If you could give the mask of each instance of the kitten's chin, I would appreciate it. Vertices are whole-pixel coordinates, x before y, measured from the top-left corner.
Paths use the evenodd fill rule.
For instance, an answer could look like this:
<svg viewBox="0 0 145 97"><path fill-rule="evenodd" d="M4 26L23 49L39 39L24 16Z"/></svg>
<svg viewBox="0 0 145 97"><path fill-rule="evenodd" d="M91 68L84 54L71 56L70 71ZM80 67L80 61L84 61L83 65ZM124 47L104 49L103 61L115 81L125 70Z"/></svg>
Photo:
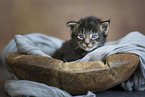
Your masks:
<svg viewBox="0 0 145 97"><path fill-rule="evenodd" d="M91 48L89 47L81 48L84 49L86 51L91 51L97 47L95 46Z"/></svg>
<svg viewBox="0 0 145 97"><path fill-rule="evenodd" d="M90 51L94 49L88 48L83 48L85 51Z"/></svg>

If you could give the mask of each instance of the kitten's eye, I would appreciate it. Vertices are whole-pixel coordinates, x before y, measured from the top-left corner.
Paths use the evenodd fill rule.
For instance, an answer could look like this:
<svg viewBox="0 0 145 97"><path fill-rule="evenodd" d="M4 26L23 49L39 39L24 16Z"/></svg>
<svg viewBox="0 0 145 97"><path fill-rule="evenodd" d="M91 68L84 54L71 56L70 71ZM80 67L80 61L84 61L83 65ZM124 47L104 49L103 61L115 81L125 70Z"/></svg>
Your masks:
<svg viewBox="0 0 145 97"><path fill-rule="evenodd" d="M77 38L83 39L85 37L81 34L77 36L79 37Z"/></svg>
<svg viewBox="0 0 145 97"><path fill-rule="evenodd" d="M92 35L93 40L94 39L97 39L98 37L98 35Z"/></svg>

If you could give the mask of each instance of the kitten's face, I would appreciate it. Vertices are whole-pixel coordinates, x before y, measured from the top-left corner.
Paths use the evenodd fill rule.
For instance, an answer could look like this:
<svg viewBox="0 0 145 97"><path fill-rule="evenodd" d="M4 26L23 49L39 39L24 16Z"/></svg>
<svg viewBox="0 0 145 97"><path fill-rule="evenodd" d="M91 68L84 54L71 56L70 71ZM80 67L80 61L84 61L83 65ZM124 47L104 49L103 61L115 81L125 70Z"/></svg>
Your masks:
<svg viewBox="0 0 145 97"><path fill-rule="evenodd" d="M86 51L90 51L94 49L98 46L99 40L99 34L96 32L90 31L86 31L84 30L83 32L79 32L77 36L76 35L77 41L80 47Z"/></svg>
<svg viewBox="0 0 145 97"><path fill-rule="evenodd" d="M109 25L110 21L109 20L107 21L102 21L96 17L86 17L88 18L81 19L81 20L77 22L73 21L68 22L67 25L70 29L71 35L72 35L72 39L78 40L77 41L77 43L79 46L80 47L86 51L91 51L96 48L101 46L105 43L107 34L109 29Z"/></svg>

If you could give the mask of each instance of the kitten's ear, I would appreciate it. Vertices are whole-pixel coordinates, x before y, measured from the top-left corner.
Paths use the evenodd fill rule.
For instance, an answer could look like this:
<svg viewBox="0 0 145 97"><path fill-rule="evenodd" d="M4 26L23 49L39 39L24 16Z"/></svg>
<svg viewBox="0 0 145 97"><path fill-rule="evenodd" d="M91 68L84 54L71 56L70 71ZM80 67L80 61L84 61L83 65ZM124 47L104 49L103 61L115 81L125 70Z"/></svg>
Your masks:
<svg viewBox="0 0 145 97"><path fill-rule="evenodd" d="M102 21L100 25L100 31L104 33L106 36L108 34L110 22L110 19L106 21Z"/></svg>
<svg viewBox="0 0 145 97"><path fill-rule="evenodd" d="M68 23L66 24L70 31L71 34L73 30L78 26L78 22L72 21L68 21L70 22L66 22Z"/></svg>

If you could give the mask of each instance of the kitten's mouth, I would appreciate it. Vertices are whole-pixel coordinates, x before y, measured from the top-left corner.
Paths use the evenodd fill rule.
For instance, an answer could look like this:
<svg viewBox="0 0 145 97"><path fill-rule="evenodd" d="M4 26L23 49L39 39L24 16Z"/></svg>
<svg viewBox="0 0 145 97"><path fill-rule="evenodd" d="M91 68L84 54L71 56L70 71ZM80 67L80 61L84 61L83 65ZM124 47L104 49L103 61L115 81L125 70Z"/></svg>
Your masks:
<svg viewBox="0 0 145 97"><path fill-rule="evenodd" d="M95 47L96 49L95 45L94 47L88 47L82 48L86 51L92 51Z"/></svg>
<svg viewBox="0 0 145 97"><path fill-rule="evenodd" d="M90 47L86 46L88 47L80 47L86 51L91 51L97 47L97 46Z"/></svg>
<svg viewBox="0 0 145 97"><path fill-rule="evenodd" d="M97 44L94 45L91 43L87 45L84 43L81 44L83 45L80 45L81 48L86 51L91 51L97 47Z"/></svg>

